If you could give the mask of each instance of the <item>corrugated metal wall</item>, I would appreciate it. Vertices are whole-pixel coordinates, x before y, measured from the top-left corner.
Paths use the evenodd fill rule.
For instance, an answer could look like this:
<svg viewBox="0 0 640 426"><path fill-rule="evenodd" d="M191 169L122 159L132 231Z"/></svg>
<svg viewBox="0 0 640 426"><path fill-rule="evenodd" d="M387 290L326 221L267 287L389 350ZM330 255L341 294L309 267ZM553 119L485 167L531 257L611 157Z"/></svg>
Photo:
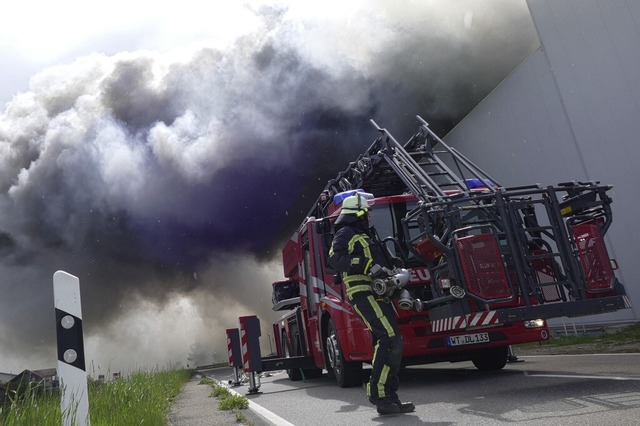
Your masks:
<svg viewBox="0 0 640 426"><path fill-rule="evenodd" d="M615 185L612 192L614 219L608 238L611 256L616 258L620 266L618 276L623 281L635 308L593 320L640 319L640 258L640 0L527 0L542 46L486 98L448 135L445 140L474 160L503 184L514 185L536 182L550 184L568 180L595 180Z"/></svg>

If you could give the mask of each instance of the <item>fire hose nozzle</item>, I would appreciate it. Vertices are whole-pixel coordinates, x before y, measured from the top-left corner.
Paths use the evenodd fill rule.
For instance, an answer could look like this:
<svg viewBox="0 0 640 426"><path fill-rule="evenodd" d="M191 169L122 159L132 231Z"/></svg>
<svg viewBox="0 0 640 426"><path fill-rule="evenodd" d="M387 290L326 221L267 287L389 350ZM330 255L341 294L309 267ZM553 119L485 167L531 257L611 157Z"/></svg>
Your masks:
<svg viewBox="0 0 640 426"><path fill-rule="evenodd" d="M409 282L410 274L408 270L403 268L395 269L392 271L374 264L374 266L370 275L373 277L371 287L373 292L379 296L385 296L389 297L398 289L402 289Z"/></svg>
<svg viewBox="0 0 640 426"><path fill-rule="evenodd" d="M403 268L398 268L394 270L394 274L392 277L394 281L397 288L401 288L405 287L408 283L410 279L410 273L407 269Z"/></svg>
<svg viewBox="0 0 640 426"><path fill-rule="evenodd" d="M381 278L374 278L372 282L371 287L374 293L379 296L383 296L386 294L387 290L387 284L385 280Z"/></svg>
<svg viewBox="0 0 640 426"><path fill-rule="evenodd" d="M399 295L397 302L398 303L398 307L403 310L410 310L415 307L414 306L414 301L407 289L401 289Z"/></svg>

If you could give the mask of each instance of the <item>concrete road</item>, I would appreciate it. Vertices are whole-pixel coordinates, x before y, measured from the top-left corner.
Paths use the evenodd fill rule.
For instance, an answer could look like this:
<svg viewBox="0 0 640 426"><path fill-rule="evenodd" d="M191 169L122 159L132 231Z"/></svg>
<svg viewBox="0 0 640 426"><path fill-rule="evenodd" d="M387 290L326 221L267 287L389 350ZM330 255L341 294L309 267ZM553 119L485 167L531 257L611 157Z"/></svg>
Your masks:
<svg viewBox="0 0 640 426"><path fill-rule="evenodd" d="M325 425L337 424L370 425L388 424L409 425L439 424L444 425L484 425L507 424L530 425L640 425L640 354L617 354L613 355L564 355L519 357L523 362L508 364L504 370L492 373L478 372L471 363L443 363L404 369L401 374L400 397L415 403L416 411L410 414L380 417L368 402L362 388L339 388L334 381L325 377L305 382L290 382L285 372L273 372L270 377L262 377L259 394L247 395L253 406L272 414L270 423L285 425ZM206 373L225 383L231 376L231 369L216 369ZM241 394L246 394L249 388L245 385L234 389Z"/></svg>

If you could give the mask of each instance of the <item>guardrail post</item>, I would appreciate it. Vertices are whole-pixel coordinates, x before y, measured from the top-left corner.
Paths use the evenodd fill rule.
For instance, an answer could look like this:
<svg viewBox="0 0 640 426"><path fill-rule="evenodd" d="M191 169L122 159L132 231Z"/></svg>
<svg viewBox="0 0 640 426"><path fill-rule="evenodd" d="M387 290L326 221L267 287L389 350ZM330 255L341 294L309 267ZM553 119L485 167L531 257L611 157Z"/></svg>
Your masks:
<svg viewBox="0 0 640 426"><path fill-rule="evenodd" d="M260 385L259 377L256 376L256 372L260 372L262 368L261 353L259 343L259 338L261 334L259 319L254 315L244 316L239 318L240 326L240 336L243 361L243 370L249 374L249 388L248 393L253 394L258 393Z"/></svg>
<svg viewBox="0 0 640 426"><path fill-rule="evenodd" d="M64 426L84 426L89 425L89 410L87 380L83 339L80 291L78 278L63 271L56 271L53 276L54 305L55 309L58 360L57 371L60 381L62 422Z"/></svg>
<svg viewBox="0 0 640 426"><path fill-rule="evenodd" d="M241 367L243 363L242 360L242 356L240 346L240 338L239 331L236 327L232 329L226 329L227 338L228 354L229 366L233 367L234 376L234 380L229 382L234 386L238 386L241 384L240 375Z"/></svg>

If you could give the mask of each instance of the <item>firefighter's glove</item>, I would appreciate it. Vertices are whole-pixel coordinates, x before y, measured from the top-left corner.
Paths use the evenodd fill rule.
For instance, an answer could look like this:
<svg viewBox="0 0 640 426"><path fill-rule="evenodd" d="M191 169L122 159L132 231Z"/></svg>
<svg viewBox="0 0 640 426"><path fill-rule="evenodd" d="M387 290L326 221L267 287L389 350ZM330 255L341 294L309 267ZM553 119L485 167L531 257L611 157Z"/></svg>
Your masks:
<svg viewBox="0 0 640 426"><path fill-rule="evenodd" d="M334 274L333 279L333 283L334 285L338 285L342 284L342 278L341 274Z"/></svg>

